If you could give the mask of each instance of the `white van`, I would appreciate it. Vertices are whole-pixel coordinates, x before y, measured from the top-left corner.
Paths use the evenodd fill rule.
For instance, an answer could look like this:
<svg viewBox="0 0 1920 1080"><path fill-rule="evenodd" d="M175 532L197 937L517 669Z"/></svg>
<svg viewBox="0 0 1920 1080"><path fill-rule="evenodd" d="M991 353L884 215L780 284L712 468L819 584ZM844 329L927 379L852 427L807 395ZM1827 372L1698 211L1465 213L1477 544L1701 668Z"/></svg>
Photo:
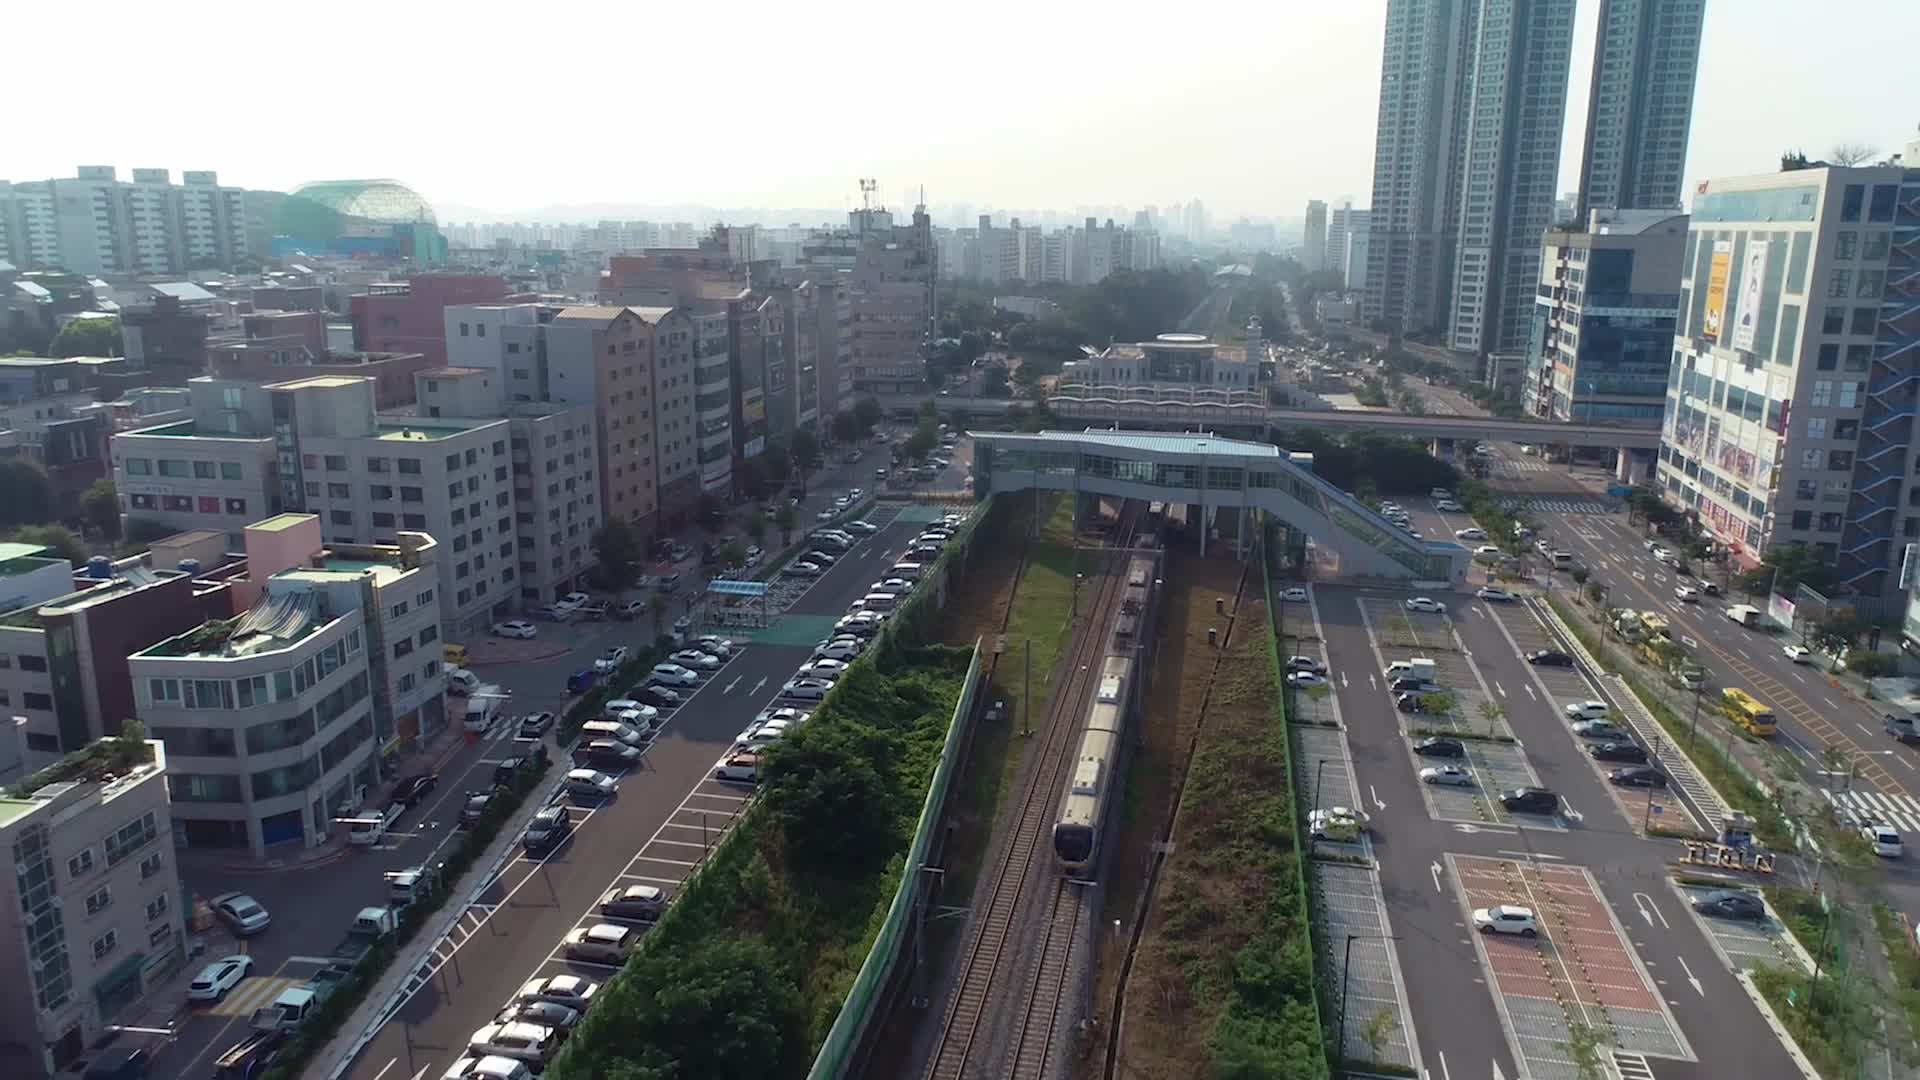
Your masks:
<svg viewBox="0 0 1920 1080"><path fill-rule="evenodd" d="M925 570L924 564L911 561L904 561L894 564L889 570L887 576L901 578L909 581L918 582L922 577Z"/></svg>
<svg viewBox="0 0 1920 1080"><path fill-rule="evenodd" d="M861 604L862 610L889 613L896 609L900 601L900 597L896 594L888 592L877 592L867 594L862 600Z"/></svg>

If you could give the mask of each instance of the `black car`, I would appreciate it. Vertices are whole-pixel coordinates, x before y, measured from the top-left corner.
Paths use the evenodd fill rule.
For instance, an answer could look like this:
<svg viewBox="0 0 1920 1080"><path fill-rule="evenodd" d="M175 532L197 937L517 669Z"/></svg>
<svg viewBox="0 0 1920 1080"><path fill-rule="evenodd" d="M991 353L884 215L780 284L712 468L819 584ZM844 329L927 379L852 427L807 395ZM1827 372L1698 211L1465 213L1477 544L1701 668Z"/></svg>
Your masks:
<svg viewBox="0 0 1920 1080"><path fill-rule="evenodd" d="M150 1075L153 1054L145 1047L123 1047L108 1048L96 1056L88 1066L82 1080L143 1080Z"/></svg>
<svg viewBox="0 0 1920 1080"><path fill-rule="evenodd" d="M542 711L530 714L521 718L516 728L515 739L540 739L554 723L555 717L552 712Z"/></svg>
<svg viewBox="0 0 1920 1080"><path fill-rule="evenodd" d="M1464 757L1466 751L1463 743L1456 739L1440 737L1427 737L1415 742L1414 749L1417 754L1424 756L1455 758Z"/></svg>
<svg viewBox="0 0 1920 1080"><path fill-rule="evenodd" d="M1570 668L1574 666L1574 658L1566 653L1553 650L1541 650L1530 654L1527 658L1529 663L1537 666L1560 667Z"/></svg>
<svg viewBox="0 0 1920 1080"><path fill-rule="evenodd" d="M1616 769L1610 773L1609 779L1615 785L1625 787L1664 788L1667 783L1667 776L1656 767L1640 765Z"/></svg>
<svg viewBox="0 0 1920 1080"><path fill-rule="evenodd" d="M1425 706L1422 700L1422 695L1414 693L1400 693L1395 695L1395 704L1398 711L1405 713L1420 713L1424 711Z"/></svg>
<svg viewBox="0 0 1920 1080"><path fill-rule="evenodd" d="M476 823L484 816L494 797L494 791L467 791L461 814L461 822L470 825Z"/></svg>
<svg viewBox="0 0 1920 1080"><path fill-rule="evenodd" d="M1648 759L1647 751L1635 743L1622 741L1611 741L1594 744L1588 747L1588 752L1595 760L1639 764L1645 763Z"/></svg>
<svg viewBox="0 0 1920 1080"><path fill-rule="evenodd" d="M410 776L402 779L396 784L391 800L400 803L409 808L413 807L432 791L437 783L437 774L425 773Z"/></svg>
<svg viewBox="0 0 1920 1080"><path fill-rule="evenodd" d="M1409 677L1395 678L1390 686L1390 690L1397 692L1427 693L1436 691L1440 688L1435 684L1421 679Z"/></svg>
<svg viewBox="0 0 1920 1080"><path fill-rule="evenodd" d="M1714 890L1693 900L1693 906L1696 911L1709 916L1732 919L1755 920L1764 919L1766 915L1764 903L1757 895L1740 890Z"/></svg>
<svg viewBox="0 0 1920 1080"><path fill-rule="evenodd" d="M631 692L632 699L659 708L670 708L678 705L681 700L680 695L672 690L657 685L645 685Z"/></svg>
<svg viewBox="0 0 1920 1080"><path fill-rule="evenodd" d="M549 806L537 812L529 822L522 840L524 849L531 853L544 853L556 847L571 834L571 819L565 806Z"/></svg>
<svg viewBox="0 0 1920 1080"><path fill-rule="evenodd" d="M1558 804L1558 795L1548 789L1533 787L1524 787L1507 791L1501 795L1502 806L1509 811L1543 814L1550 814L1556 811Z"/></svg>

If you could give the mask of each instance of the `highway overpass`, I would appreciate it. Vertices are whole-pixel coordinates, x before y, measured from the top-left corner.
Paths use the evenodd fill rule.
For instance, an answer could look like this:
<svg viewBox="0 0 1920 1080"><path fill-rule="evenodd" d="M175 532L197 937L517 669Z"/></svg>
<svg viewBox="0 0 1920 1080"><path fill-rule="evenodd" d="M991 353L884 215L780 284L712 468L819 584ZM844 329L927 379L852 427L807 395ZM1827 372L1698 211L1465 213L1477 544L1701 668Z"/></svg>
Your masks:
<svg viewBox="0 0 1920 1080"><path fill-rule="evenodd" d="M1382 431L1420 439L1473 440L1489 439L1527 443L1654 450L1659 446L1659 430L1450 415L1417 415L1361 410L1309 410L1180 399L1146 388L1094 388L1049 396L1047 404L1054 413L1078 426L1115 424L1132 429L1160 428L1216 431L1283 428L1312 428L1337 434L1355 431ZM962 409L971 417L988 421L1003 416L1017 402L998 398L944 396L932 398L943 416ZM929 398L882 394L876 399L888 414L911 414Z"/></svg>

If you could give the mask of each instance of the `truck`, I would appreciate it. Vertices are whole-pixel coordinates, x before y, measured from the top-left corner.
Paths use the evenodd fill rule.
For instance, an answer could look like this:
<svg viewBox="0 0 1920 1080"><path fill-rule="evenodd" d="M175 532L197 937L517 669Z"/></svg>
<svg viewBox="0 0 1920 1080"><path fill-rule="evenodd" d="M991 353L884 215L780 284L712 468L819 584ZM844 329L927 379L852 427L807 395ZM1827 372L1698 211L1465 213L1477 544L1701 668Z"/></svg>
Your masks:
<svg viewBox="0 0 1920 1080"><path fill-rule="evenodd" d="M474 690L468 700L464 723L465 730L470 733L481 734L489 730L502 711L502 704L506 696L499 685L485 683Z"/></svg>
<svg viewBox="0 0 1920 1080"><path fill-rule="evenodd" d="M263 1031L252 1031L240 1042L230 1047L217 1058L214 1064L215 1080L249 1080L262 1075L279 1059L281 1051L289 1044L289 1032L276 1028Z"/></svg>
<svg viewBox="0 0 1920 1080"><path fill-rule="evenodd" d="M1726 618L1750 629L1758 628L1761 613L1759 608L1750 605L1742 604L1729 606L1725 611Z"/></svg>
<svg viewBox="0 0 1920 1080"><path fill-rule="evenodd" d="M400 870L384 872L383 877L389 889L389 907L396 913L432 893L437 877L436 873L423 866L415 866ZM362 916L367 912L380 909L363 909Z"/></svg>
<svg viewBox="0 0 1920 1080"><path fill-rule="evenodd" d="M250 1026L256 1033L293 1032L306 1023L351 975L350 969L329 965L302 985L281 991L271 1004L256 1010L250 1020Z"/></svg>
<svg viewBox="0 0 1920 1080"><path fill-rule="evenodd" d="M1436 662L1430 658L1415 657L1408 660L1391 662L1383 672L1390 678L1412 678L1428 683L1435 683L1437 671Z"/></svg>
<svg viewBox="0 0 1920 1080"><path fill-rule="evenodd" d="M334 966L349 972L356 968L377 943L396 929L398 922L397 913L390 907L370 907L361 909L344 937L328 957Z"/></svg>

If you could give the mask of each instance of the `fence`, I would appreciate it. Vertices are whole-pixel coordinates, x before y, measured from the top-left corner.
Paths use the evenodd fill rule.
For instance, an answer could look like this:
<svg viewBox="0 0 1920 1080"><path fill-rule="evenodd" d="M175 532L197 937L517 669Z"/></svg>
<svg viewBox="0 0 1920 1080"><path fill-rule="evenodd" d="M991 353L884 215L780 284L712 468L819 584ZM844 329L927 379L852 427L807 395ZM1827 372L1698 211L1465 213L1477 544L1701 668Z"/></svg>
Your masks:
<svg viewBox="0 0 1920 1080"><path fill-rule="evenodd" d="M810 1080L842 1077L859 1050L873 1016L913 928L926 878L918 870L925 862L935 834L941 827L946 799L969 735L980 675L982 651L977 641L963 686L904 864L901 882L873 944L808 1075Z"/></svg>

